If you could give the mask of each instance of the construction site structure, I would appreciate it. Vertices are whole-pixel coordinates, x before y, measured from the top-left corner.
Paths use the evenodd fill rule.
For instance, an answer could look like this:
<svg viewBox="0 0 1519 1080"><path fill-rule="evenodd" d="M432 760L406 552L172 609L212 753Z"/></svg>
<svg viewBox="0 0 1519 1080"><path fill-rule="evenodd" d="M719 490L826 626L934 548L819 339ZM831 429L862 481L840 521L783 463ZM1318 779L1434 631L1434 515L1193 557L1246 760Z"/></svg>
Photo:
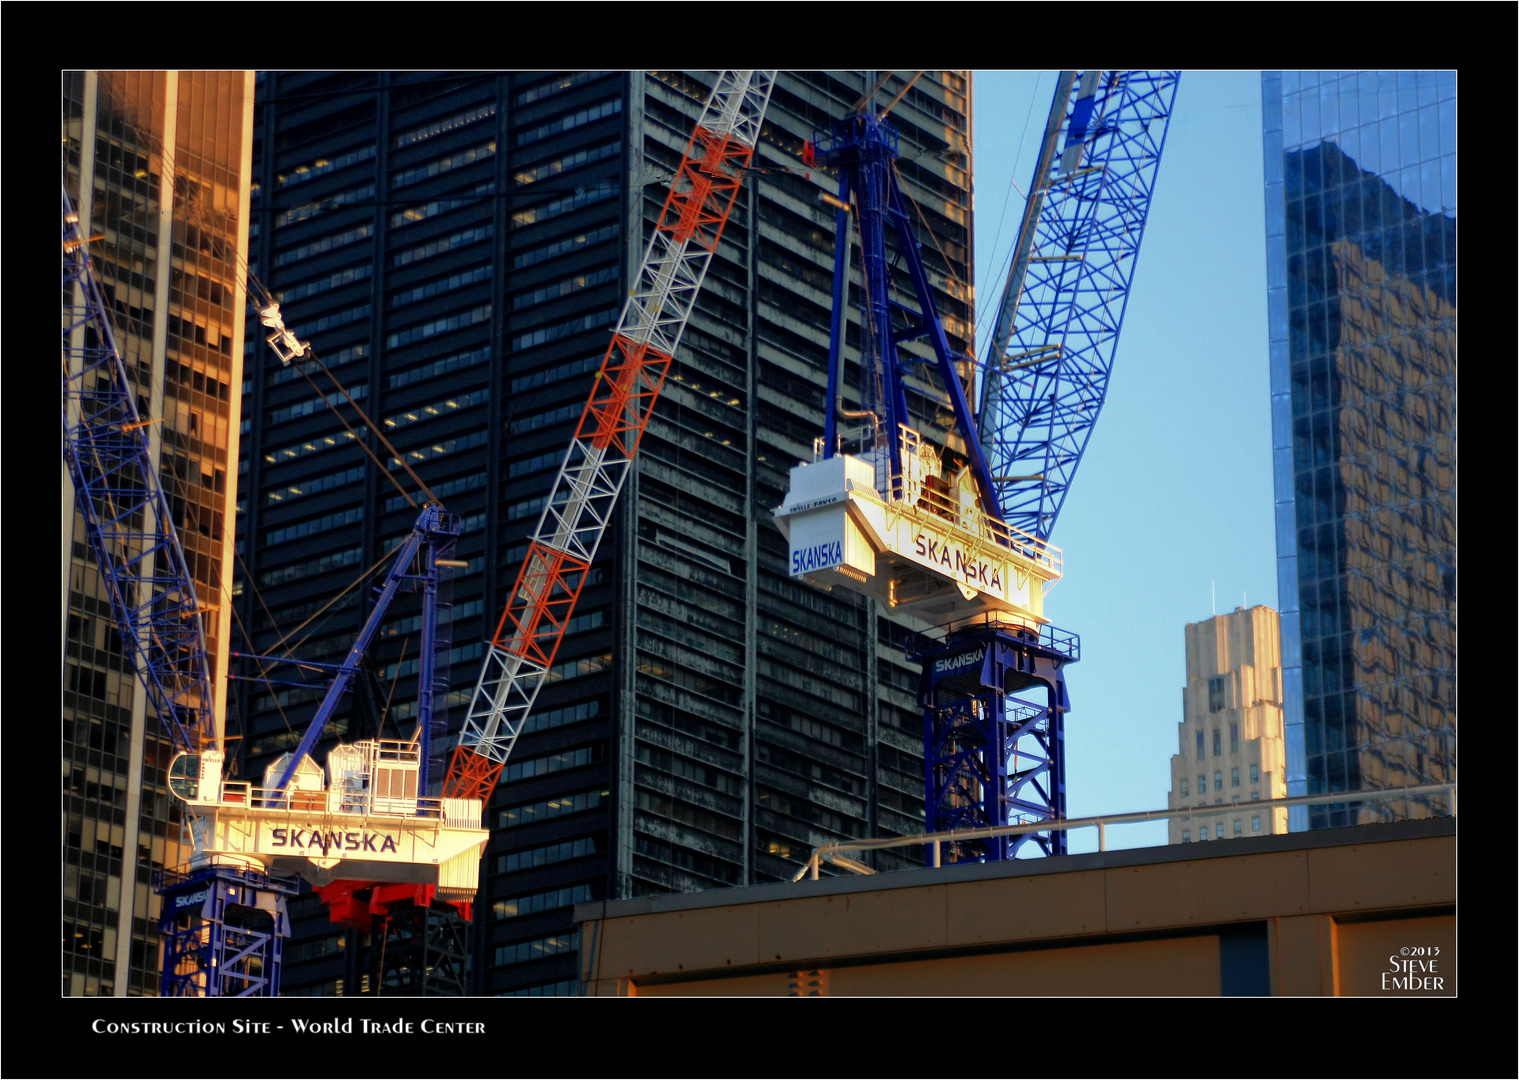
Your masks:
<svg viewBox="0 0 1519 1080"><path fill-rule="evenodd" d="M921 665L917 702L923 709L925 820L929 832L1049 820L1050 830L951 844L950 861L1015 858L1021 850L1064 854L1066 835L1053 824L1066 816L1064 715L1070 708L1062 669L1081 657L1078 637L1053 627L1043 613L1043 595L1062 576L1061 552L1048 543L1049 532L1102 402L1175 89L1175 73L1061 72L988 361L980 366L981 415L971 413L979 365L949 351L896 174L896 139L884 115L867 109L816 135L814 160L840 173L828 419L811 461L799 463L776 519L788 536L791 574L825 588L843 587L911 611L937 627L908 648ZM860 408L847 409L839 392L850 213L858 221L860 281ZM910 425L904 385L915 364L933 369L956 428L944 447L929 446ZM934 362L903 350L906 342L927 337ZM912 292L905 299L893 295L893 269L900 266Z"/></svg>

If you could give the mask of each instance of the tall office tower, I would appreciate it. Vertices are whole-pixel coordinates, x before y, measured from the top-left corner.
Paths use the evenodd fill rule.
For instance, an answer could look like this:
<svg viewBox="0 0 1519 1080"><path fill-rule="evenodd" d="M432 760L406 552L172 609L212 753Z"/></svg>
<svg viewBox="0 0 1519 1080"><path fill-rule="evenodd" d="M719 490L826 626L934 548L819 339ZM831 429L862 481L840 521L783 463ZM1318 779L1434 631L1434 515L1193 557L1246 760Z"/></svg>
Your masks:
<svg viewBox="0 0 1519 1080"><path fill-rule="evenodd" d="M788 879L817 842L922 829L921 721L902 617L791 580L771 510L782 503L788 472L823 432L835 211L819 201L837 182L802 162L804 141L874 92L903 136L899 167L951 340L962 351L972 340L968 73L815 72L779 75L757 152L559 655L486 813L493 830L476 907L470 988L481 995L575 993L575 901ZM450 708L455 732L543 505L715 72L476 74L261 74L255 139L255 263L286 317L446 506L466 519L453 586ZM262 652L285 636L303 658L329 661L347 648L371 600L365 585L344 591L411 528L415 487L400 468L376 469L360 442L387 458L347 407L352 436L295 368L282 368L249 333L239 533L248 567L240 608ZM418 627L414 611L393 608L376 641L372 674L334 727L343 737L411 735ZM368 976L362 935L330 925L314 896L296 901L284 985L294 992L360 994ZM311 716L316 691L243 682L244 775L258 775ZM948 404L927 380L909 393L916 418L932 437L948 429ZM857 408L860 369L851 354L846 397Z"/></svg>
<svg viewBox="0 0 1519 1080"><path fill-rule="evenodd" d="M232 583L233 465L237 451L245 293L239 262L245 255L253 90L252 73L156 72L66 72L63 81L63 169L66 188L93 241L89 247L138 403L200 600L216 612L204 621L220 724L225 696L231 605L223 601ZM180 863L180 820L166 789L164 771L173 750L156 716L147 708L105 593L65 468L62 501L64 890L63 897L63 990L70 995L156 994L159 980L158 898L150 889L151 870Z"/></svg>
<svg viewBox="0 0 1519 1080"><path fill-rule="evenodd" d="M1271 607L1257 606L1185 625L1186 684L1183 691L1183 719L1179 726L1179 752L1171 758L1170 809L1195 808L1194 814L1169 819L1170 844L1287 832L1287 810L1267 810L1250 804L1286 796L1279 617Z"/></svg>
<svg viewBox="0 0 1519 1080"><path fill-rule="evenodd" d="M1456 77L1454 72L1266 72L1263 79L1272 405L1289 794L1349 792L1455 779L1456 555ZM1447 798L1347 803L1293 812L1293 829L1450 812Z"/></svg>

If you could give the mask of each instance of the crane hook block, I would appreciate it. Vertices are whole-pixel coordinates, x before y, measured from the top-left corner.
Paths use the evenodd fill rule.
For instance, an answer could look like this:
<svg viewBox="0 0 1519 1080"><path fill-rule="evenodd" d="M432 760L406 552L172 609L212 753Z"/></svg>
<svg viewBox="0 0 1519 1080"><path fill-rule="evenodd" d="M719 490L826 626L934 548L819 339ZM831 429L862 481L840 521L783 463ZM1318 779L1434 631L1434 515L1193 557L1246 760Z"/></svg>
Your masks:
<svg viewBox="0 0 1519 1080"><path fill-rule="evenodd" d="M281 317L278 303L272 301L268 306L260 309L259 313L262 324L272 330L266 341L287 367L291 360L305 355L309 346L298 341L294 334L286 328Z"/></svg>

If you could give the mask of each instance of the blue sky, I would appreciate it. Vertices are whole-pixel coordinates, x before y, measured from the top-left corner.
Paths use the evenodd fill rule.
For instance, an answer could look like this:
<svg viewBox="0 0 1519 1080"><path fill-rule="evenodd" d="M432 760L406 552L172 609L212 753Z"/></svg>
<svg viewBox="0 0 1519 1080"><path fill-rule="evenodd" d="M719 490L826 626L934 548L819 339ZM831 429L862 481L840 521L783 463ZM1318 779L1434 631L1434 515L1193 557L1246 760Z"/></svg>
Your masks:
<svg viewBox="0 0 1519 1080"><path fill-rule="evenodd" d="M1072 706L1066 725L1068 806L1071 817L1165 807L1185 679L1183 625L1209 617L1215 581L1219 613L1244 603L1276 605L1266 311L1264 219L1259 72L1188 72L1182 74L1106 401L1051 540L1064 551L1065 576L1046 600L1046 614L1056 626L1081 634L1083 659L1067 671ZM974 159L977 320L986 327L1003 287L999 275L1019 224L1026 192L1053 89L1055 72L977 71L974 77ZM1110 829L1112 848L1165 843L1163 823ZM1070 835L1071 851L1095 850L1095 832L1083 829Z"/></svg>

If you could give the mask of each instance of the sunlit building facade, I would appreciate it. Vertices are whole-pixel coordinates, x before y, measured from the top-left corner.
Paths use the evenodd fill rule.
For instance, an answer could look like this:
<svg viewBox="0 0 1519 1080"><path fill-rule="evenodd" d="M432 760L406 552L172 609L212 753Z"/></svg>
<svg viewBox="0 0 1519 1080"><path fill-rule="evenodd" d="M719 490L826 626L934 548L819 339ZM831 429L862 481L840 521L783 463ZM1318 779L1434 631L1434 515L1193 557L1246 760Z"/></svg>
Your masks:
<svg viewBox="0 0 1519 1080"><path fill-rule="evenodd" d="M230 634L234 499L242 364L244 277L253 87L252 72L67 72L63 78L63 178L91 242L91 254L143 418L199 597L214 612L204 620L221 725ZM157 993L159 979L158 898L151 890L151 872L181 862L179 820L163 781L172 747L141 693L105 594L65 468L62 505L63 992L68 995L117 996Z"/></svg>
<svg viewBox="0 0 1519 1080"><path fill-rule="evenodd" d="M1456 135L1455 72L1266 72L1263 79L1272 413L1289 795L1348 792L1456 779ZM1292 811L1293 829L1450 812L1447 798L1355 802Z"/></svg>
<svg viewBox="0 0 1519 1080"><path fill-rule="evenodd" d="M1179 752L1172 757L1169 808L1194 811L1169 820L1168 841L1175 844L1287 832L1287 811L1258 805L1286 795L1278 613L1260 604L1185 626L1186 682L1183 691L1183 718L1178 726Z"/></svg>
<svg viewBox="0 0 1519 1080"><path fill-rule="evenodd" d="M854 72L780 73L756 155L565 640L486 814L492 828L471 935L471 993L553 995L577 993L575 902L789 879L818 842L922 830L922 725L903 619L848 593L828 593L791 580L771 511L783 501L789 471L823 433L835 212L819 200L837 181L802 162L804 142L875 87L902 136L901 183L923 214L915 223L953 348L967 349L971 333L970 74ZM446 507L465 519L452 588L450 729L455 731L607 343L715 72L577 71L476 75L412 73L259 73L252 261L286 316ZM417 513L295 369L282 367L249 330L238 528L246 565L238 608L262 652L285 636L307 660L341 656L370 607L366 587L343 592L408 532ZM415 725L417 611L398 600L372 645L373 668L331 729L336 737L409 736ZM364 935L331 925L316 896L295 899L284 984L288 993L372 993ZM238 715L247 776L293 744L315 707L312 691L243 682ZM944 430L950 414L935 386L912 380L908 401L925 432ZM859 371L852 352L845 382L854 408Z"/></svg>

